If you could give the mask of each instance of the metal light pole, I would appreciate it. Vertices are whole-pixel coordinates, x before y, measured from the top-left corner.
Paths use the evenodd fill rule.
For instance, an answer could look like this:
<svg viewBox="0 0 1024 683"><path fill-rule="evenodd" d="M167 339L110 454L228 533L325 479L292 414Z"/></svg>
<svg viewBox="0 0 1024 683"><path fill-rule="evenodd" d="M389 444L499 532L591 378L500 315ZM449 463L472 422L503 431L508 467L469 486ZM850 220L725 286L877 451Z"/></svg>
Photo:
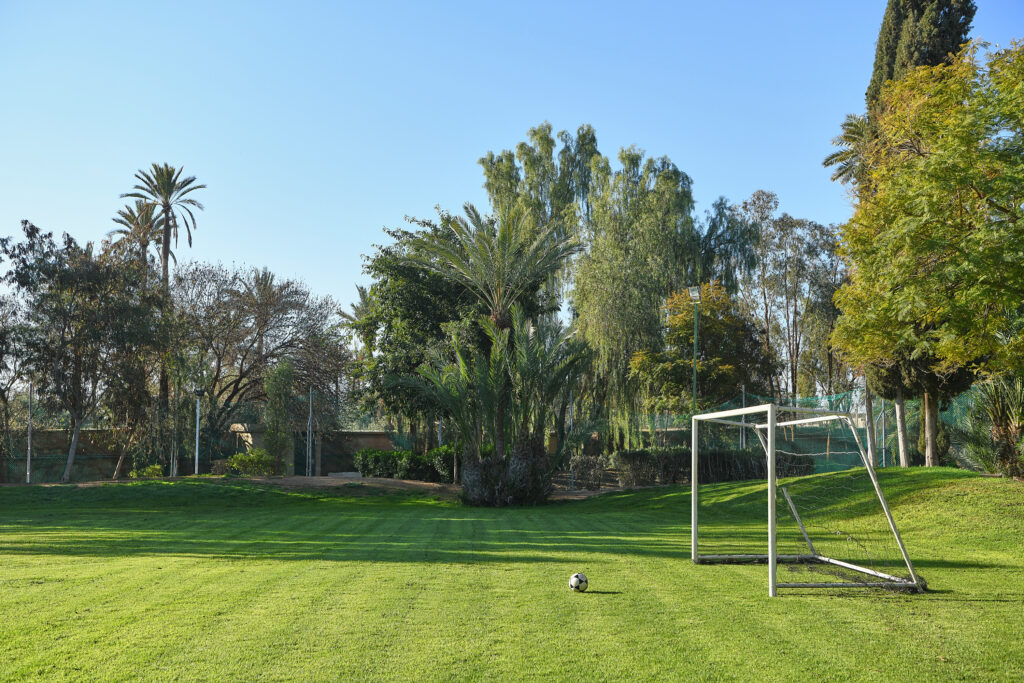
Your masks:
<svg viewBox="0 0 1024 683"><path fill-rule="evenodd" d="M693 372L692 414L696 414L697 408L697 365L698 343L698 329L699 307L701 299L701 288L698 286L688 287L689 296L694 305L694 333L693 356L692 362Z"/></svg>
<svg viewBox="0 0 1024 683"><path fill-rule="evenodd" d="M309 394L309 408L307 425L306 462L306 477L312 476L312 464L313 446L312 442L313 420L313 389L310 385Z"/></svg>
<svg viewBox="0 0 1024 683"><path fill-rule="evenodd" d="M32 419L33 397L33 384L30 380L29 390L28 407L27 451L26 472L26 484L31 483L31 468L32 446Z"/></svg>
<svg viewBox="0 0 1024 683"><path fill-rule="evenodd" d="M199 448L200 426L200 399L204 394L204 390L200 388L195 389L196 399L196 420L195 443L195 457L194 474L199 475Z"/></svg>

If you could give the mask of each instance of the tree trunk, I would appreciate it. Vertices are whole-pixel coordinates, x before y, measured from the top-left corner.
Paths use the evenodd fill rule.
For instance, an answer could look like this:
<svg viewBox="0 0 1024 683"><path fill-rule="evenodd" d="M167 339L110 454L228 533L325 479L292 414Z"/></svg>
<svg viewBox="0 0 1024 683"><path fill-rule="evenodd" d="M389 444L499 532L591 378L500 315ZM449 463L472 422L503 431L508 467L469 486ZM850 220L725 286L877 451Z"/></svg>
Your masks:
<svg viewBox="0 0 1024 683"><path fill-rule="evenodd" d="M495 457L500 461L504 459L505 450L504 435L506 402L502 396L498 402L495 418L494 451Z"/></svg>
<svg viewBox="0 0 1024 683"><path fill-rule="evenodd" d="M121 478L123 466L126 459L127 451L123 449L116 464L112 479L117 480Z"/></svg>
<svg viewBox="0 0 1024 683"><path fill-rule="evenodd" d="M72 420L73 424L73 432L65 468L62 475L60 482L65 483L69 482L79 439L81 427L81 421L73 416Z"/></svg>
<svg viewBox="0 0 1024 683"><path fill-rule="evenodd" d="M867 455L873 467L877 464L875 437L874 418L871 393L865 378L865 403L866 425Z"/></svg>
<svg viewBox="0 0 1024 683"><path fill-rule="evenodd" d="M165 203L162 207L164 218L164 225L161 249L161 280L164 297L162 314L165 319L169 316L171 307L169 287L169 267L171 236L172 229L171 206ZM159 404L158 417L161 433L163 428L163 418L169 407L169 379L165 356L161 354L159 374Z"/></svg>
<svg viewBox="0 0 1024 683"><path fill-rule="evenodd" d="M922 409L924 413L925 433L925 443L926 447L925 456L925 464L929 467L933 467L938 465L937 450L937 443L938 429L937 431L938 406L936 398L926 391L923 396Z"/></svg>
<svg viewBox="0 0 1024 683"><path fill-rule="evenodd" d="M900 467L910 467L910 457L908 449L909 438L907 430L905 400L901 389L895 400L895 411L897 427L897 435L899 455Z"/></svg>

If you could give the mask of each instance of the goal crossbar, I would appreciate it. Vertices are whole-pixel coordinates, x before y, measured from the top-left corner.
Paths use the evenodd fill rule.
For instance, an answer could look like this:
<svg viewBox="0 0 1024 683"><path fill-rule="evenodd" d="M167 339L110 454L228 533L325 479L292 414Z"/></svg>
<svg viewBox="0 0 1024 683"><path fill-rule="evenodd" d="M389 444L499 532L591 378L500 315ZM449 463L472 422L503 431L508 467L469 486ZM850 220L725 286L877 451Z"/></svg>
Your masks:
<svg viewBox="0 0 1024 683"><path fill-rule="evenodd" d="M811 408L765 404L730 410L701 414L692 416L691 475L691 560L697 564L720 563L767 563L769 570L769 597L776 597L778 588L878 587L922 591L923 583L918 577L896 526L872 465L858 436L852 416L844 412ZM783 486L782 492L810 549L810 554L778 554L776 534L776 427L807 425L835 420L845 422L854 437L861 461L867 472L911 578L905 579L859 565L818 554L788 493ZM699 459L698 426L701 421L754 429L765 451L768 471L768 538L769 552L765 554L700 554L698 540L698 465ZM802 582L778 583L777 578L777 563L816 563L833 565L881 580L866 582ZM781 421L776 420L778 411L811 415L810 417ZM739 422L728 419L766 413L765 422Z"/></svg>

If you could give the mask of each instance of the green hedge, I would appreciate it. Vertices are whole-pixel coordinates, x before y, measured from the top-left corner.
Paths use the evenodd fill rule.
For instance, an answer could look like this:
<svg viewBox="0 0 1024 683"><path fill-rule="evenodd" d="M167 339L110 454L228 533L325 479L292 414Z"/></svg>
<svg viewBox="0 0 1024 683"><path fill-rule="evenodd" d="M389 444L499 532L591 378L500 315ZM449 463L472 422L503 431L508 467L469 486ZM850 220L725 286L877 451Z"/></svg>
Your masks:
<svg viewBox="0 0 1024 683"><path fill-rule="evenodd" d="M619 451L612 455L612 462L618 473L619 486L631 487L648 485L677 483L684 480L689 473L690 449L683 447L666 447Z"/></svg>
<svg viewBox="0 0 1024 683"><path fill-rule="evenodd" d="M618 471L619 486L629 487L689 482L690 478L691 455L689 446L618 451L612 457L612 463ZM700 452L699 481L703 483L757 479L767 479L767 464L764 451L760 448L734 449L713 448ZM779 477L797 476L814 473L814 460L807 458L795 458L783 453L777 453L777 471Z"/></svg>
<svg viewBox="0 0 1024 683"><path fill-rule="evenodd" d="M354 466L363 477L372 477L406 479L440 483L451 483L454 457L454 448L449 445L430 450L426 455L408 450L387 450L365 449L359 451L354 457Z"/></svg>

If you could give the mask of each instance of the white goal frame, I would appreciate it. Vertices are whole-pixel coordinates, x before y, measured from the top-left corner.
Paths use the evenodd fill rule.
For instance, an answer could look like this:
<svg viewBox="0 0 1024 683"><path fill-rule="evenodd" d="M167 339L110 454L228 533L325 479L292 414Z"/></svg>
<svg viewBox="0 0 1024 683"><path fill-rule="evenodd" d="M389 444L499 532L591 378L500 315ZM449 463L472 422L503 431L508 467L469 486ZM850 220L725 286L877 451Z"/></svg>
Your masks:
<svg viewBox="0 0 1024 683"><path fill-rule="evenodd" d="M877 587L916 591L924 591L924 582L917 575L895 523L871 462L864 450L850 413L802 407L782 406L772 403L730 410L694 415L692 419L691 488L691 559L696 564L733 563L767 563L769 572L769 597L777 597L777 588L822 588ZM910 575L909 580L818 554L786 490L783 493L809 548L809 553L796 555L778 555L776 539L776 429L780 427L813 424L828 421L844 422L853 434L862 462L867 472ZM768 490L768 554L699 554L698 498L699 426L702 422L717 423L755 431L766 453ZM871 580L863 582L815 582L781 583L777 582L777 566L778 562L815 563L831 564L870 576ZM778 410L808 415L805 417L778 422L776 418ZM765 415L764 423L745 421L747 415ZM737 421L730 418L741 418L745 420Z"/></svg>

